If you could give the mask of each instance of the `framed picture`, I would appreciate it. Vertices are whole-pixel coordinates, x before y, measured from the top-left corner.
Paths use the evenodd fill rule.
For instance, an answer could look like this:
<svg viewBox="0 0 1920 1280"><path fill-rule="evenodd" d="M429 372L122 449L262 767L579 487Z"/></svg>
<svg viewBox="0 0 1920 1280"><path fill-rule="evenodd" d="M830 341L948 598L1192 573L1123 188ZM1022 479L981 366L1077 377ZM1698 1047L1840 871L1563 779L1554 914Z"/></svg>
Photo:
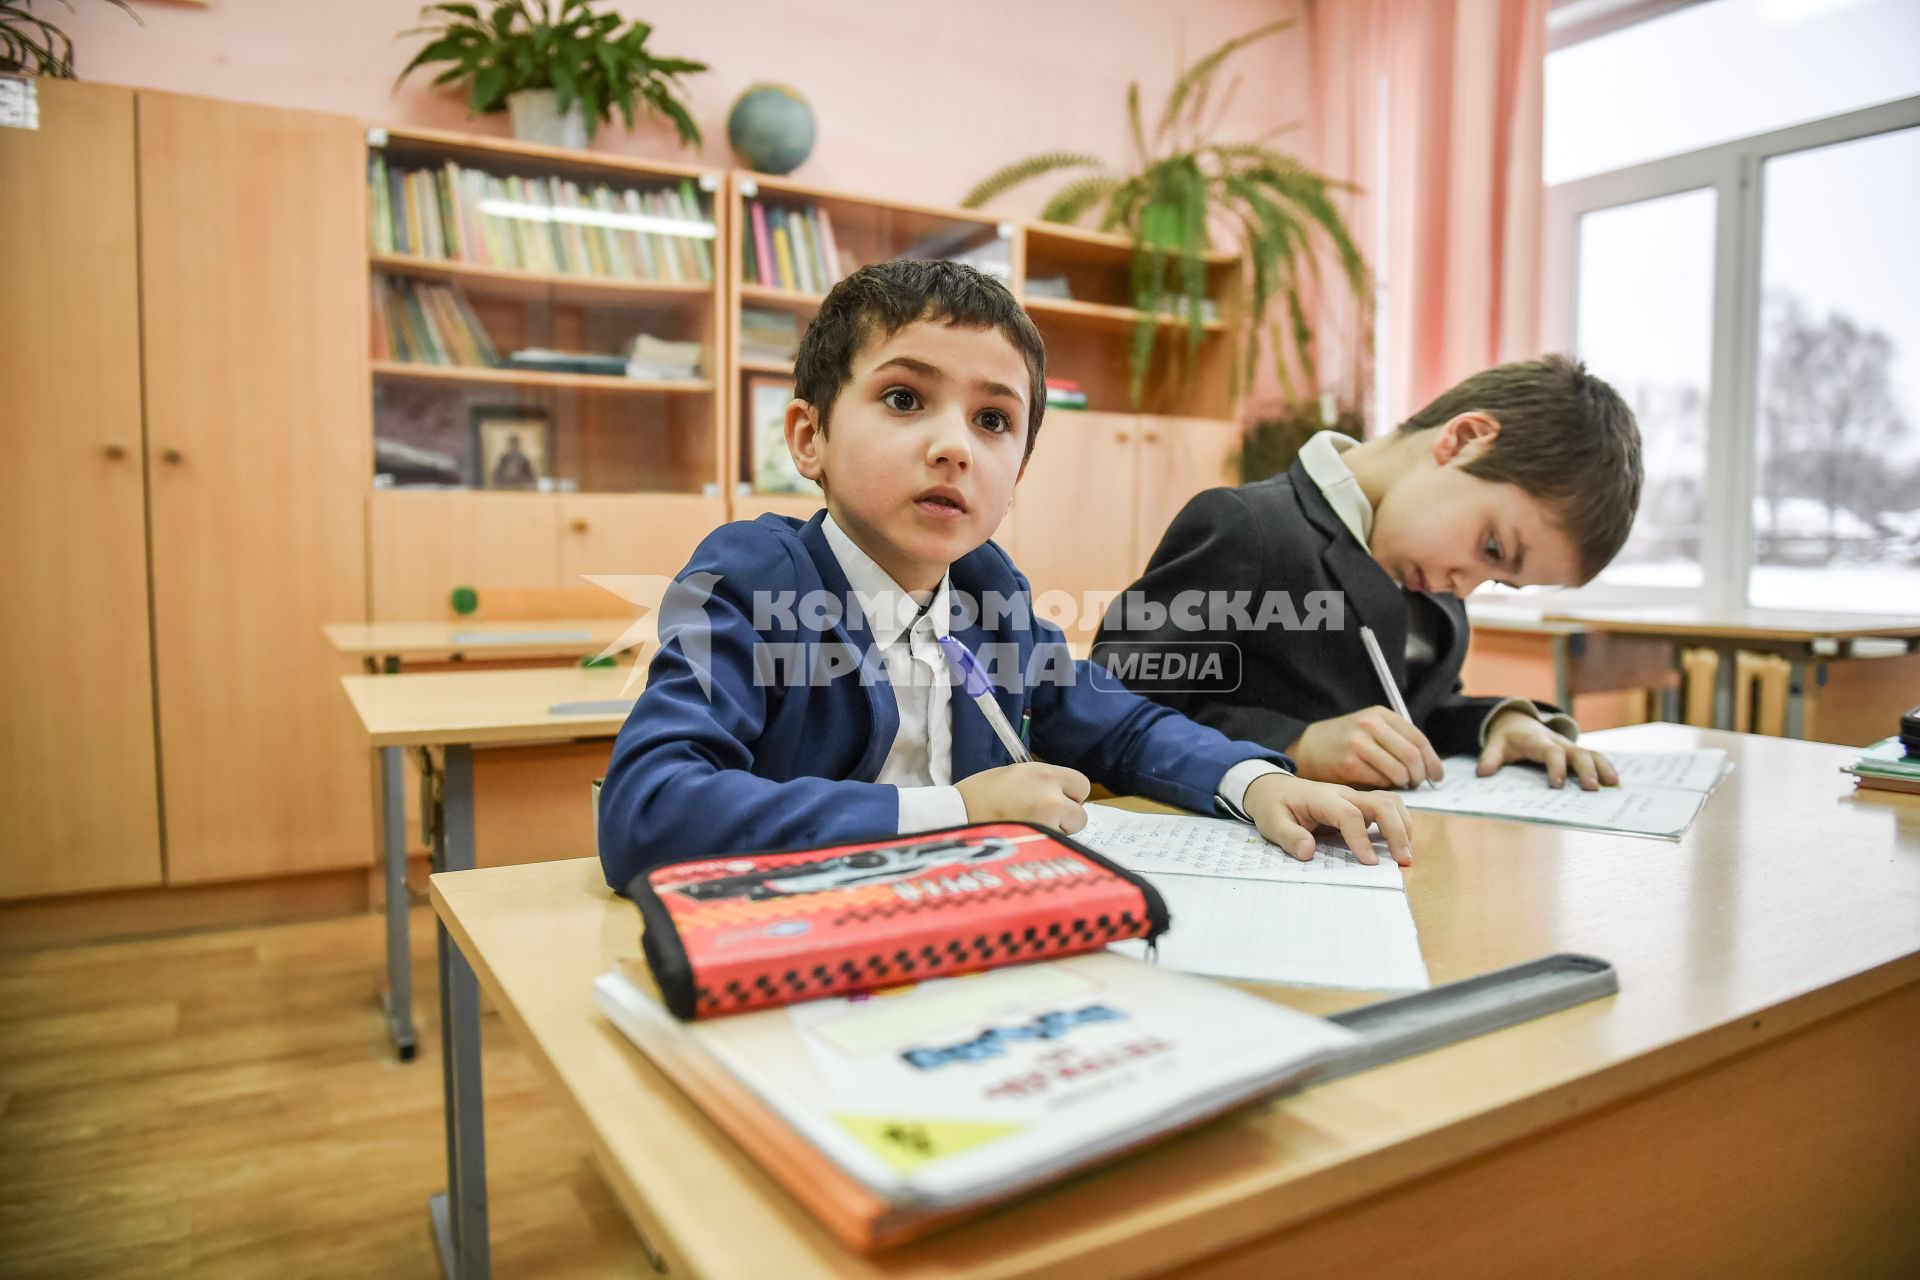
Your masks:
<svg viewBox="0 0 1920 1280"><path fill-rule="evenodd" d="M552 487L549 459L550 432L548 420L542 411L515 407L480 407L472 409L474 442L473 455L477 469L478 487L491 490L546 490Z"/></svg>
<svg viewBox="0 0 1920 1280"><path fill-rule="evenodd" d="M788 449L785 436L786 409L794 397L791 378L771 375L748 375L744 378L752 486L758 493L818 493L817 487L798 472Z"/></svg>

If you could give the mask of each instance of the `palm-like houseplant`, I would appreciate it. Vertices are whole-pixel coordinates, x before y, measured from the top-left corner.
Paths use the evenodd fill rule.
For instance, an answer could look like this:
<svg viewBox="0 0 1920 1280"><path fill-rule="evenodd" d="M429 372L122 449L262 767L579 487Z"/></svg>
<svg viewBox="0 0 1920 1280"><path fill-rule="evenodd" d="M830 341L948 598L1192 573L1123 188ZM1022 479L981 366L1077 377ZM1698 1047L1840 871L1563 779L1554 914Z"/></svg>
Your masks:
<svg viewBox="0 0 1920 1280"><path fill-rule="evenodd" d="M51 78L74 78L74 52L71 38L59 27L32 14L33 0L0 0L0 71L16 69ZM143 22L124 0L107 0L143 26ZM74 10L71 0L60 0L70 12Z"/></svg>
<svg viewBox="0 0 1920 1280"><path fill-rule="evenodd" d="M589 139L617 109L629 129L641 109L671 121L683 145L698 146L703 142L698 127L677 96L682 89L680 77L708 70L705 63L680 58L656 57L645 48L653 28L637 20L621 30L621 14L596 12L590 0L586 0L496 0L485 17L474 3L442 3L425 6L420 13L435 23L400 33L435 37L404 67L396 83L422 65L447 63L431 83L468 82L470 112L480 114L504 110L511 95L528 90L553 90L557 110L563 114L579 103Z"/></svg>
<svg viewBox="0 0 1920 1280"><path fill-rule="evenodd" d="M1278 379L1290 398L1311 399L1318 383L1305 298L1310 287L1322 287L1322 260L1327 258L1359 303L1360 331L1364 336L1370 299L1367 269L1332 195L1355 187L1323 176L1267 144L1275 131L1249 142L1221 143L1212 137L1241 79L1230 81L1210 122L1207 114L1221 68L1240 49L1295 25L1289 18L1229 40L1181 72L1163 105L1151 138L1144 127L1137 81L1126 95L1135 169L1120 173L1094 154L1047 152L1004 167L981 182L962 201L968 207L979 207L1014 186L1050 173L1082 170L1043 207L1042 220L1072 224L1098 208L1100 230L1125 232L1133 237L1132 295L1141 319L1134 328L1130 367L1133 400L1138 404L1162 314L1184 317L1186 367L1203 336L1202 302L1206 295L1205 253L1216 230L1241 247L1248 303L1245 354L1235 362L1236 383L1251 379L1263 330L1267 334ZM1305 383L1296 395L1294 369Z"/></svg>

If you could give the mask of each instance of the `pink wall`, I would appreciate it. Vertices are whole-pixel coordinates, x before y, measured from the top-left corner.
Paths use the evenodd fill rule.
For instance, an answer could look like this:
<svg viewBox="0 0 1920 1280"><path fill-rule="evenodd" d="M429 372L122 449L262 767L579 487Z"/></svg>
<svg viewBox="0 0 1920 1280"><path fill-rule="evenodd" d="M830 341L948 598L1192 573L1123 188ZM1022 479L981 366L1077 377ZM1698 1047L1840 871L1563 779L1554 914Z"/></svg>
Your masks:
<svg viewBox="0 0 1920 1280"><path fill-rule="evenodd" d="M1138 77L1150 111L1174 76L1177 49L1202 54L1223 40L1300 9L1300 0L1212 0L1202 6L1154 0L969 0L944 5L911 0L707 0L644 4L626 0L613 7L654 21L656 52L706 60L715 70L691 80L689 105L708 140L698 162L730 166L723 121L731 102L749 83L766 78L795 87L815 108L821 139L796 178L829 187L949 205L992 168L1043 149L1085 149L1124 164L1128 148L1123 106L1126 83ZM416 24L419 0L211 0L207 5L134 0L145 27L100 0L77 0L77 12L50 15L73 36L83 78L230 99L344 113L373 123L506 133L504 115L468 120L461 100L418 73L395 91L393 78L425 38L394 35ZM1235 59L1246 77L1219 130L1224 141L1247 138L1306 115L1306 42L1296 28ZM664 126L602 133L599 148L638 155L692 159ZM1010 216L1030 216L1058 184L1042 179L1003 198L999 208Z"/></svg>

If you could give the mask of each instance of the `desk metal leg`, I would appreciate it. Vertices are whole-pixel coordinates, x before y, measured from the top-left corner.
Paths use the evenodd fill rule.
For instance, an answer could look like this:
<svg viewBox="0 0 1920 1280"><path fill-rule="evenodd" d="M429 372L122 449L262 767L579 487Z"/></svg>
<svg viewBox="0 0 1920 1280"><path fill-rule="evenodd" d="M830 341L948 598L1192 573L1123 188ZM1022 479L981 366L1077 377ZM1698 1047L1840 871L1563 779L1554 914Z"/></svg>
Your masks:
<svg viewBox="0 0 1920 1280"><path fill-rule="evenodd" d="M1731 646L1716 646L1718 659L1715 679L1714 716L1714 728L1731 731L1735 722L1735 702L1741 691L1737 688L1737 650Z"/></svg>
<svg viewBox="0 0 1920 1280"><path fill-rule="evenodd" d="M1809 675L1809 664L1806 658L1799 654L1788 654L1789 669L1784 731L1786 738L1801 739L1805 737L1805 710L1806 682Z"/></svg>
<svg viewBox="0 0 1920 1280"><path fill-rule="evenodd" d="M1564 634L1553 634L1550 639L1550 647L1555 693L1555 702L1561 712L1569 716L1573 715L1570 668L1572 655L1570 648L1574 637Z"/></svg>
<svg viewBox="0 0 1920 1280"><path fill-rule="evenodd" d="M386 940L387 986L384 1005L393 1044L401 1060L411 1060L416 1054L416 1038L411 1016L411 970L404 791L404 749L389 747L378 750L383 814L383 853L386 899Z"/></svg>
<svg viewBox="0 0 1920 1280"><path fill-rule="evenodd" d="M443 1266L449 1280L484 1280L490 1272L478 990L475 974L441 922L438 926L443 1081L449 1191L430 1197L430 1215ZM471 747L450 744L444 752L442 833L435 850L437 870L466 870L474 865Z"/></svg>

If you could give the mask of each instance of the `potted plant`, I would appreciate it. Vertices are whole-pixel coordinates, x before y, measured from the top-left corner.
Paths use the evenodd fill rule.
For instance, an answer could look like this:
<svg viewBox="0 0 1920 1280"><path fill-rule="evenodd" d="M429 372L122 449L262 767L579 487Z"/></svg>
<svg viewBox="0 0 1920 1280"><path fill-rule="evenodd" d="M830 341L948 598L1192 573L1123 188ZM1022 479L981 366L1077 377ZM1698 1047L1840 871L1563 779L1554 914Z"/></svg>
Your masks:
<svg viewBox="0 0 1920 1280"><path fill-rule="evenodd" d="M33 0L0 0L0 72L21 71L51 78L74 78L74 52L71 38L58 27L32 14ZM107 0L143 26L143 22L124 0ZM70 0L60 0L70 12L74 10Z"/></svg>
<svg viewBox="0 0 1920 1280"><path fill-rule="evenodd" d="M1217 230L1238 243L1242 253L1248 303L1244 358L1234 364L1237 383L1251 378L1262 330L1268 334L1277 375L1290 399L1310 399L1318 389L1302 287L1318 282L1324 249L1359 302L1359 332L1369 332L1370 289L1367 270L1331 194L1356 188L1312 172L1298 160L1267 145L1271 133L1247 142L1216 142L1206 115L1220 68L1240 49L1295 25L1289 18L1228 41L1183 71L1167 96L1150 139L1144 128L1137 81L1128 88L1127 109L1133 148L1133 171L1119 173L1094 154L1047 152L1004 167L978 184L962 202L976 208L1010 188L1048 173L1084 169L1046 204L1041 219L1071 224L1098 207L1100 230L1121 230L1133 237L1132 303L1142 316L1134 330L1131 354L1132 396L1137 405L1163 314L1185 317L1186 365L1202 338L1206 269L1203 256ZM1295 393L1288 353L1306 385ZM1220 97L1221 111L1239 86L1237 76Z"/></svg>
<svg viewBox="0 0 1920 1280"><path fill-rule="evenodd" d="M402 70L396 84L418 67L447 63L432 82L437 85L466 81L472 115L511 110L516 138L555 145L583 147L617 109L630 129L640 109L671 121L683 145L701 146L701 133L677 95L683 91L679 77L707 70L706 63L654 55L645 48L653 28L637 20L621 30L621 14L596 11L589 0L498 0L485 18L474 3L429 4L420 12L435 23L401 33L433 37Z"/></svg>
<svg viewBox="0 0 1920 1280"><path fill-rule="evenodd" d="M1359 411L1349 406L1337 405L1330 395L1317 404L1289 403L1270 414L1259 418L1248 427L1229 463L1242 484L1263 480L1289 469L1307 441L1320 431L1332 430L1358 440L1364 438L1364 423Z"/></svg>

